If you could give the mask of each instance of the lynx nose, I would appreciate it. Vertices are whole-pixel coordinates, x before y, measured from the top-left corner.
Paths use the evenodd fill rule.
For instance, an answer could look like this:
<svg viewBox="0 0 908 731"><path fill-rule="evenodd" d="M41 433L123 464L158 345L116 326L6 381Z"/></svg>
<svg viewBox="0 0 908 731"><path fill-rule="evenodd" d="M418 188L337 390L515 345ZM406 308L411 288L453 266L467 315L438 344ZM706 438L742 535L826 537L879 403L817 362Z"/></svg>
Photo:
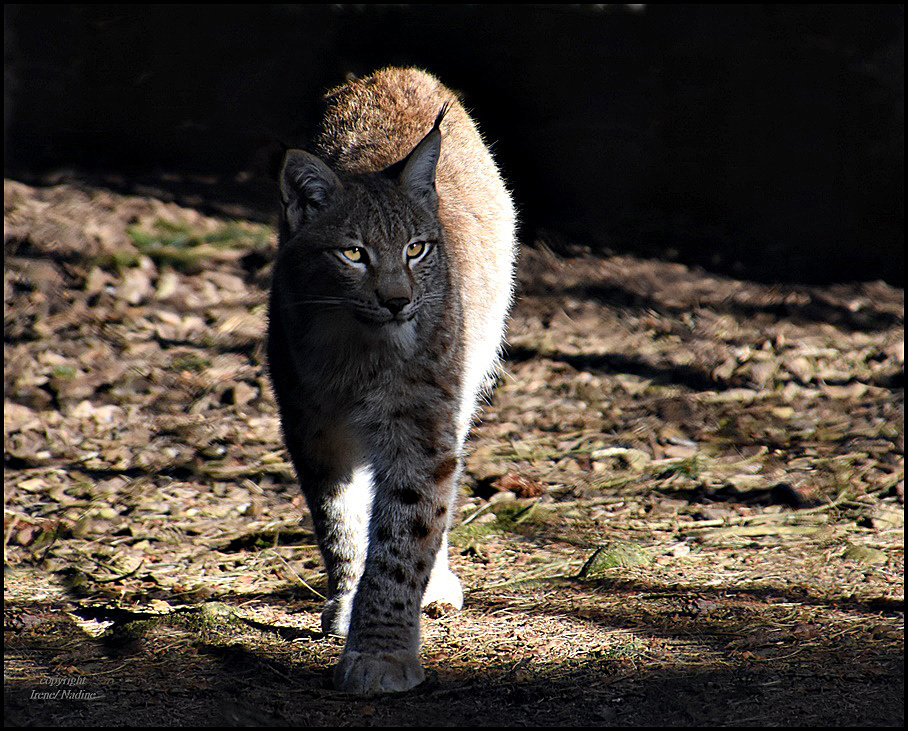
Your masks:
<svg viewBox="0 0 908 731"><path fill-rule="evenodd" d="M411 301L405 297L394 297L382 301L381 304L391 312L392 316L396 317Z"/></svg>

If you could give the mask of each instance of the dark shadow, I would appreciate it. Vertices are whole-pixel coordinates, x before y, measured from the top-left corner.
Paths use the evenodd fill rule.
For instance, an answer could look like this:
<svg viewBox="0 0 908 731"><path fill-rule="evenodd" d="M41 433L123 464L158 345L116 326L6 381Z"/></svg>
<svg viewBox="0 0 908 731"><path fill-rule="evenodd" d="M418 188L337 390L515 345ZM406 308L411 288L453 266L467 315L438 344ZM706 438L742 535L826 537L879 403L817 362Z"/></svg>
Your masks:
<svg viewBox="0 0 908 731"><path fill-rule="evenodd" d="M625 373L649 379L659 384L674 384L698 391L710 390L721 391L734 386L737 382L724 382L714 379L709 373L692 366L684 365L658 366L638 357L621 354L580 355L559 353L541 352L536 349L523 346L506 345L504 352L505 360L516 363L522 362L542 357L566 363L579 371L585 371L593 373Z"/></svg>
<svg viewBox="0 0 908 731"><path fill-rule="evenodd" d="M123 642L125 638L121 628L132 623L150 623L162 619L166 625L168 620L181 616L189 617L210 600L198 600L194 602L188 602L189 606L185 606L174 609L171 614L161 614L148 612L127 610L109 605L99 605L79 606L73 609L72 613L84 619L114 623L110 630L109 643L113 646ZM235 616L230 618L244 625L266 633L273 634L288 642L302 638L311 639L323 637L323 633L301 628L270 625L243 617ZM231 602L229 599L222 604L240 603L237 601Z"/></svg>
<svg viewBox="0 0 908 731"><path fill-rule="evenodd" d="M122 173L84 170L66 170L46 175L18 174L17 179L35 187L68 184L89 193L94 190L106 190L119 195L152 197L164 202L194 209L207 216L246 220L277 226L279 201L276 183L277 175L244 176L241 180L234 176L217 173L194 175L190 173L167 173L141 172L128 175Z"/></svg>
<svg viewBox="0 0 908 731"><path fill-rule="evenodd" d="M660 489L652 491L653 496L661 495L684 500L692 504L704 504L727 503L751 506L760 506L781 505L791 509L801 509L815 507L823 503L817 498L812 498L801 494L788 483L780 482L770 487L758 489L741 490L732 485L727 485L717 488L698 486L690 489L672 490Z"/></svg>
<svg viewBox="0 0 908 731"><path fill-rule="evenodd" d="M681 315L696 315L698 311L710 311L749 320L759 318L771 322L787 321L797 325L829 324L848 332L874 332L904 325L904 295L902 291L872 282L853 281L825 286L805 283L767 283L742 277L725 278L696 267L680 271L661 258L647 268L647 259L639 259L628 267L610 267L604 277L601 266L609 258L583 251L577 256L555 254L547 244L524 247L520 270L521 276L518 297L571 298L597 302L607 307L639 313L652 313L670 320ZM567 273L575 271L573 261L591 273L585 281L566 282L557 274L562 267ZM711 281L718 282L714 291L704 285Z"/></svg>
<svg viewBox="0 0 908 731"><path fill-rule="evenodd" d="M796 324L824 323L833 325L846 331L861 332L889 329L904 324L904 318L896 313L868 308L852 309L845 305L833 302L819 292L810 292L808 303L795 303L781 302L761 304L745 303L733 300L727 300L714 307L719 310L746 317L762 314L768 315L777 320L786 320Z"/></svg>
<svg viewBox="0 0 908 731"><path fill-rule="evenodd" d="M743 302L734 298L716 300L703 298L695 307L673 305L654 297L644 295L613 283L597 283L565 288L562 293L570 296L595 300L608 306L646 311L650 310L662 315L676 315L686 313L694 313L699 309L705 309L720 313L727 313L743 318L750 318L761 315L769 317L774 321L789 321L795 324L826 323L850 332L886 330L904 324L904 318L897 313L869 307L853 309L846 304L834 301L829 294L811 286L801 288L777 287L763 295L764 302Z"/></svg>
<svg viewBox="0 0 908 731"><path fill-rule="evenodd" d="M4 716L7 726L264 726L543 726L778 726L900 725L903 712L903 658L888 638L863 630L848 638L816 636L804 643L789 632L760 643L742 635L742 610L749 611L747 602L781 596L777 594L717 589L695 592L705 612L646 614L577 606L577 621L595 623L606 632L620 627L670 643L695 641L711 651L700 662L683 653L676 665L652 649L641 651L618 634L593 652L586 652L570 637L558 637L550 659L524 665L506 654L480 658L482 642L455 662L424 657L428 681L405 694L368 698L343 695L330 689L330 663L312 667L280 648L252 649L240 643L220 644L186 633L153 633L115 657L58 611L41 632L7 634ZM36 700L35 691L53 691L47 681L84 680L78 689L99 695L92 700ZM505 598L480 605L473 596L470 611L509 611L518 630L521 615L565 613L545 606L510 608ZM602 592L655 591L646 587L601 583ZM662 590L684 600L685 587ZM735 651L735 642L741 639L750 650ZM77 672L66 674L67 664L77 663Z"/></svg>

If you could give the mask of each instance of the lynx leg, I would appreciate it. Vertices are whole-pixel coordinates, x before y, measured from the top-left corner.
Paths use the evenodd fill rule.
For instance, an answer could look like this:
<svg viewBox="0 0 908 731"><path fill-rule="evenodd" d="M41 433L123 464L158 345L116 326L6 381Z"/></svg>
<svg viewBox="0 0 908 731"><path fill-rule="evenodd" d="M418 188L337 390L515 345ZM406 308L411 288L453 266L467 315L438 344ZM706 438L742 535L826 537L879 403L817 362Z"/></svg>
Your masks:
<svg viewBox="0 0 908 731"><path fill-rule="evenodd" d="M295 412L286 409L284 414L285 438L305 497L312 516L318 544L328 575L328 598L320 618L324 633L343 636L347 634L353 598L365 562L368 540L368 526L372 500L372 474L367 466L354 466L358 450L347 429L341 423L319 420L319 409Z"/></svg>
<svg viewBox="0 0 908 731"><path fill-rule="evenodd" d="M284 438L312 516L319 546L328 574L328 598L321 617L323 631L346 636L353 597L365 560L372 495L372 478L369 469L356 466L362 463L360 446L346 421L340 415L344 411L309 378L313 368L294 368L295 357L288 344L283 322L285 311L275 290L269 311L268 357L274 389L280 410Z"/></svg>
<svg viewBox="0 0 908 731"><path fill-rule="evenodd" d="M342 658L335 672L335 684L340 690L362 694L405 691L422 682L424 675L418 659L420 605L446 531L453 474L457 472L458 458L450 455L434 462L419 480L418 469L407 475L395 475L397 464L386 470L376 469L376 492L370 523L370 543L365 565L355 596L348 637ZM427 462L424 454L423 459L413 458L404 463Z"/></svg>
<svg viewBox="0 0 908 731"><path fill-rule="evenodd" d="M368 467L360 467L354 470L350 480L342 485L320 504L324 517L319 535L319 544L328 573L329 581L329 596L321 615L322 628L325 633L340 636L347 636L356 587L363 570L368 546L368 525L372 501L372 474Z"/></svg>

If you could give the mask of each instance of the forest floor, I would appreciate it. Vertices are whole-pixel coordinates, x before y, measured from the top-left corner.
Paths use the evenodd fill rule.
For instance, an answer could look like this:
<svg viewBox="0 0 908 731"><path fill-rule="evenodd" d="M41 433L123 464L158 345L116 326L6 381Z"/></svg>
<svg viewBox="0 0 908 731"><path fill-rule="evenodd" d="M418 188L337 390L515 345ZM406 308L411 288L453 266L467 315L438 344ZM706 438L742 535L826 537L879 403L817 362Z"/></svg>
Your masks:
<svg viewBox="0 0 908 731"><path fill-rule="evenodd" d="M474 430L452 536L452 564L466 587L464 610L435 606L421 618L426 683L402 695L358 699L334 692L329 679L343 642L320 633L319 614L325 582L311 524L283 446L263 358L268 270L274 251L274 231L259 224L216 219L160 200L71 185L38 188L4 182L5 725L587 726L870 726L903 724L904 291L879 282L823 286L771 285L727 278L675 263L622 256L556 255L542 243L524 247L503 378Z"/></svg>

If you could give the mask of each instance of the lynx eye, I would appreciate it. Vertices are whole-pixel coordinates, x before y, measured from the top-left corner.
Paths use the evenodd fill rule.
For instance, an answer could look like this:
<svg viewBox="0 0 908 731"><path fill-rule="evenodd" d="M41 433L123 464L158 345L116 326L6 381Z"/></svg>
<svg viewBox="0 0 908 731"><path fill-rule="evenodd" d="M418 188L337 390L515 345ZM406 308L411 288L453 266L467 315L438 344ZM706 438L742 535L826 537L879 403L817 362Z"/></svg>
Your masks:
<svg viewBox="0 0 908 731"><path fill-rule="evenodd" d="M429 244L426 242L418 241L408 244L405 250L406 256L409 261L414 261L423 257L429 248Z"/></svg>
<svg viewBox="0 0 908 731"><path fill-rule="evenodd" d="M360 247L351 247L349 248L338 250L341 256L348 261L355 263L366 263L367 259L366 251Z"/></svg>

